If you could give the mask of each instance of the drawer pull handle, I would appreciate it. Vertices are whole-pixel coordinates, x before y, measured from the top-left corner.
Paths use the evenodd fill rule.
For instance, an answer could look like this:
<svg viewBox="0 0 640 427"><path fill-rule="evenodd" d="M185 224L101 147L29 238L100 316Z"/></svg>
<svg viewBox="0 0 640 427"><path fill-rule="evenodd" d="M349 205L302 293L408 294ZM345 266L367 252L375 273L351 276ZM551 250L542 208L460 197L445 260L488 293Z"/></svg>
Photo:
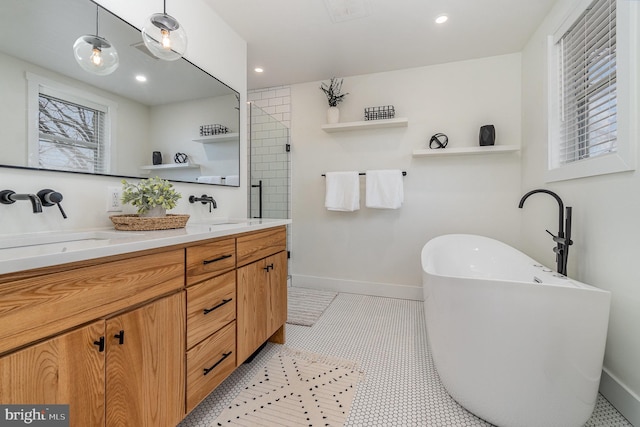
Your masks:
<svg viewBox="0 0 640 427"><path fill-rule="evenodd" d="M206 315L215 310L232 301L231 297L230 299L223 299L222 302L211 308L203 310L203 314Z"/></svg>
<svg viewBox="0 0 640 427"><path fill-rule="evenodd" d="M263 268L264 270L268 272L272 269L274 268L274 264L272 263Z"/></svg>
<svg viewBox="0 0 640 427"><path fill-rule="evenodd" d="M226 255L223 255L219 257L209 260L203 260L203 265L205 265L219 261L232 257L231 253Z"/></svg>
<svg viewBox="0 0 640 427"><path fill-rule="evenodd" d="M119 344L122 345L124 344L124 330L120 330L120 332L119 333L114 335L114 338L116 338L119 340Z"/></svg>
<svg viewBox="0 0 640 427"><path fill-rule="evenodd" d="M230 351L226 353L223 353L222 358L218 361L210 368L205 368L203 369L204 373L205 376L214 369L228 357L233 353Z"/></svg>
<svg viewBox="0 0 640 427"><path fill-rule="evenodd" d="M99 352L103 352L105 347L105 341L104 336L103 336L99 338L99 340L93 342L94 345L98 346L98 350Z"/></svg>

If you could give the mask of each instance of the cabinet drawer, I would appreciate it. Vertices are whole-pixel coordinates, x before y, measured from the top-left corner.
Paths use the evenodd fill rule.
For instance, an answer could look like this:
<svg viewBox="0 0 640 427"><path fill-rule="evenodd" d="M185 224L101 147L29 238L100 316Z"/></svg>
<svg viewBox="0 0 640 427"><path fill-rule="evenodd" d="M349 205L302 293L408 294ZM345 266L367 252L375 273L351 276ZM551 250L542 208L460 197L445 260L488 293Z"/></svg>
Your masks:
<svg viewBox="0 0 640 427"><path fill-rule="evenodd" d="M187 391L186 412L190 412L198 404L228 376L234 371L236 364L235 344L236 340L235 321L228 325L187 352L187 376L186 387Z"/></svg>
<svg viewBox="0 0 640 427"><path fill-rule="evenodd" d="M218 275L235 268L236 264L236 247L234 238L231 238L209 243L186 248L186 282L187 286L194 284L211 277Z"/></svg>
<svg viewBox="0 0 640 427"><path fill-rule="evenodd" d="M236 318L236 285L235 270L193 286L187 289L187 348L190 348Z"/></svg>
<svg viewBox="0 0 640 427"><path fill-rule="evenodd" d="M238 266L242 266L282 251L286 249L286 227L281 227L273 228L263 231L241 236L237 238L237 248Z"/></svg>
<svg viewBox="0 0 640 427"><path fill-rule="evenodd" d="M184 285L184 250L176 250L156 254L134 257L127 259L19 280L2 284L0 289L0 353L52 335L175 290L181 289Z"/></svg>

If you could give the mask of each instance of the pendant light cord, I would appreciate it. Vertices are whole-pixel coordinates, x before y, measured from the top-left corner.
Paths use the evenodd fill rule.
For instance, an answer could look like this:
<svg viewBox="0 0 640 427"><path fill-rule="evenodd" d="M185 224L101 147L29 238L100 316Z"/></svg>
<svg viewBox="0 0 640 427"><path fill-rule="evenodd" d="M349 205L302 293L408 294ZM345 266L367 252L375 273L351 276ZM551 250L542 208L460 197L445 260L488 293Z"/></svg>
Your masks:
<svg viewBox="0 0 640 427"><path fill-rule="evenodd" d="M95 35L98 36L99 36L99 29L98 25L99 21L99 7L96 3L96 31Z"/></svg>
<svg viewBox="0 0 640 427"><path fill-rule="evenodd" d="M166 16L166 0L164 0L163 5L164 3L164 13Z"/></svg>

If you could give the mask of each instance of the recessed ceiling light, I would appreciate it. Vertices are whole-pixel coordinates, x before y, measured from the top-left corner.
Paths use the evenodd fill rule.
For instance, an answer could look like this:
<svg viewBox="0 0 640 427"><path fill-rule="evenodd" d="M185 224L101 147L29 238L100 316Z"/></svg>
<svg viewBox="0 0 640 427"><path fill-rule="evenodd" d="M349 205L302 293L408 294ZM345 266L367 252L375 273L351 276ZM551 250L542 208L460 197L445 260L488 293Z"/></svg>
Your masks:
<svg viewBox="0 0 640 427"><path fill-rule="evenodd" d="M257 67L253 69L255 70L254 71L257 73L262 73L264 71L263 68Z"/></svg>
<svg viewBox="0 0 640 427"><path fill-rule="evenodd" d="M446 15L439 15L435 20L436 23L440 24L444 23L448 20L448 16Z"/></svg>
<svg viewBox="0 0 640 427"><path fill-rule="evenodd" d="M147 80L146 76L142 75L136 75L135 78L138 82L146 82Z"/></svg>

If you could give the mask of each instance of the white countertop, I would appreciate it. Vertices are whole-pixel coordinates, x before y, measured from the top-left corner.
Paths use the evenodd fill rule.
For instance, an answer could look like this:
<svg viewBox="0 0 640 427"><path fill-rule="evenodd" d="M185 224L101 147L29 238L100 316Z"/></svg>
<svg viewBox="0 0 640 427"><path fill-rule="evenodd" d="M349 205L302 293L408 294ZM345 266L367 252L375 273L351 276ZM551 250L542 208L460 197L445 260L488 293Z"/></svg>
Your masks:
<svg viewBox="0 0 640 427"><path fill-rule="evenodd" d="M210 222L194 223L189 222L185 228L155 231L117 231L112 228L105 228L59 232L49 232L14 235L0 235L0 274L8 273L74 262L192 242L274 227L293 223L291 219L218 219Z"/></svg>

